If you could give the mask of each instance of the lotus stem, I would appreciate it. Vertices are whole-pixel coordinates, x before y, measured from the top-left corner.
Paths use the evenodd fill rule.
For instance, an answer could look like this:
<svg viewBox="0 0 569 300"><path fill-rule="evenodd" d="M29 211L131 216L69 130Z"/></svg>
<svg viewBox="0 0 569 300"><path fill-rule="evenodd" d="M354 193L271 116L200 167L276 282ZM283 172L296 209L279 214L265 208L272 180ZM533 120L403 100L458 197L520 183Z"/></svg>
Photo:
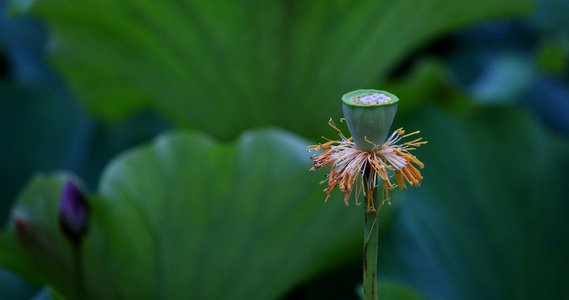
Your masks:
<svg viewBox="0 0 569 300"><path fill-rule="evenodd" d="M369 300L378 300L377 275L378 247L378 215L376 211L368 211L364 205L365 222L364 220L364 231L365 237L364 241L363 262L363 277L364 299ZM379 210L381 205L379 201L378 187L368 190L368 197L373 197L373 206Z"/></svg>

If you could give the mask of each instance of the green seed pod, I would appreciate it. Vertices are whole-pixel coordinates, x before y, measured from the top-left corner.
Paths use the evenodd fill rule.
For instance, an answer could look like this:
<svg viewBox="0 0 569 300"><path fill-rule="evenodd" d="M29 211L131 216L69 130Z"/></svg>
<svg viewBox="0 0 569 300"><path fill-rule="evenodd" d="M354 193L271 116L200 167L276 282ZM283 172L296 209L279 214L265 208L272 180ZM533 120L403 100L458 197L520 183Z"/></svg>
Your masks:
<svg viewBox="0 0 569 300"><path fill-rule="evenodd" d="M342 96L343 106L343 113L349 129L357 148L363 151L373 151L375 145L381 146L385 141L389 132L391 125L397 110L398 97L388 92L384 91L369 89L363 89L350 92Z"/></svg>

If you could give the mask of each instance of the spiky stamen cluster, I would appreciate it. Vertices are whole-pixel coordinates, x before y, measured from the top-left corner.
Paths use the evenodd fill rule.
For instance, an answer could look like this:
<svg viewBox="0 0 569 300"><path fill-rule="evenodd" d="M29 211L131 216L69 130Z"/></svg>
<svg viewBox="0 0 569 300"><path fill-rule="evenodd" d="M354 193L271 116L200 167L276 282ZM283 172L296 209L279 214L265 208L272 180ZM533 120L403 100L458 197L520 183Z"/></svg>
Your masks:
<svg viewBox="0 0 569 300"><path fill-rule="evenodd" d="M402 128L398 129L381 145L374 145L373 151L364 151L357 149L351 137L346 138L330 118L329 125L337 131L341 139L340 141L330 140L326 143L307 147L308 151L326 149L319 155L311 157L314 161L314 165L311 170L319 169L331 164L331 170L321 184L328 181L328 187L323 191L327 194L326 201L337 185L345 195L344 200L346 205L355 186L356 188L356 205L360 205L357 200L360 193L366 196L368 212L377 210L373 203L373 191L378 185L378 175L382 180L382 200L380 206L389 201L388 191L398 186L401 190L406 189L405 179L411 186L419 186L423 178L417 169L412 163L420 168L424 167L423 163L408 152L426 143L419 138L396 146L401 139L419 133L419 131L406 134ZM397 184L392 184L388 174L388 170L394 174ZM359 186L356 182L361 177ZM364 180L367 184L364 188Z"/></svg>

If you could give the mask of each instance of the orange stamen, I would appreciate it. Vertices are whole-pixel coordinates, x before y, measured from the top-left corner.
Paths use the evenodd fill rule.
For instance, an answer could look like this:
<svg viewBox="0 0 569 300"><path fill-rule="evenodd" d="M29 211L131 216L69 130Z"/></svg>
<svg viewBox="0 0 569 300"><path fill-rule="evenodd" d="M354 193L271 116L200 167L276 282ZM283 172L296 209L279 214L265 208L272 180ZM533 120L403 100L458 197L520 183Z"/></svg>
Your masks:
<svg viewBox="0 0 569 300"><path fill-rule="evenodd" d="M418 180L413 177L413 176L407 167L406 167L402 170L406 177L407 177L409 182L414 186L418 186L419 184ZM410 182L409 180L410 178Z"/></svg>
<svg viewBox="0 0 569 300"><path fill-rule="evenodd" d="M420 133L420 131L416 131L405 135L400 136L403 138L416 134Z"/></svg>
<svg viewBox="0 0 569 300"><path fill-rule="evenodd" d="M375 211L375 207L373 201L373 190L369 190L368 188L367 195L367 211Z"/></svg>
<svg viewBox="0 0 569 300"><path fill-rule="evenodd" d="M399 187L402 191L403 190L407 188L405 184L402 176L400 172L399 171L395 171L394 173Z"/></svg>
<svg viewBox="0 0 569 300"><path fill-rule="evenodd" d="M410 164L407 165L407 166L411 172L418 181L421 182L423 178L420 173L415 167Z"/></svg>

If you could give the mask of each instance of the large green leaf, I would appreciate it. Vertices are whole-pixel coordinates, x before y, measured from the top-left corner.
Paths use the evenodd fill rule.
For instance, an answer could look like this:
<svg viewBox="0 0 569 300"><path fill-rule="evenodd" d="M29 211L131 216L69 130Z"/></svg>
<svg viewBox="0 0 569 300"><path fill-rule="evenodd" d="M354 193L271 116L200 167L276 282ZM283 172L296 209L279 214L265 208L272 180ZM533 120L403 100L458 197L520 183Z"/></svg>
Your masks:
<svg viewBox="0 0 569 300"><path fill-rule="evenodd" d="M223 138L236 137L243 129L266 124L277 125L314 138L319 137L330 115L340 116L337 100L347 91L371 86L381 79L407 55L434 37L462 26L489 19L523 14L529 10L530 0L413 1L339 0L292 1L288 0L252 1L213 0L209 1L183 0L174 1L116 0L84 1L47 0L43 1L13 0L46 20L54 33L50 46L55 62L79 97L91 111L111 119L116 119L150 104L175 124L200 128Z"/></svg>
<svg viewBox="0 0 569 300"><path fill-rule="evenodd" d="M567 170L569 166L569 141L551 137L531 118L519 111L493 108L464 115L459 119L439 112L427 110L413 116L406 126L422 130L422 134L430 143L421 149L420 158L426 165L423 184L420 189L411 189L404 193L388 238L384 243L380 275L403 280L429 295L447 299L566 299L569 295L569 255L569 224L566 219L569 214L569 191Z"/></svg>
<svg viewBox="0 0 569 300"><path fill-rule="evenodd" d="M262 130L244 134L235 145L220 144L202 135L187 133L174 133L162 136L150 145L129 152L115 159L107 168L101 180L99 192L90 198L93 215L90 231L84 246L85 280L90 299L273 299L320 272L358 258L361 250L361 206L345 207L341 198L333 197L325 204L320 181L324 173L308 172L311 162L305 148L308 142L278 130ZM56 209L63 183L69 174L38 175L22 193L13 212L9 228L0 237L0 263L36 281L49 284L65 295L72 295L77 281L73 276L71 248L58 229Z"/></svg>

